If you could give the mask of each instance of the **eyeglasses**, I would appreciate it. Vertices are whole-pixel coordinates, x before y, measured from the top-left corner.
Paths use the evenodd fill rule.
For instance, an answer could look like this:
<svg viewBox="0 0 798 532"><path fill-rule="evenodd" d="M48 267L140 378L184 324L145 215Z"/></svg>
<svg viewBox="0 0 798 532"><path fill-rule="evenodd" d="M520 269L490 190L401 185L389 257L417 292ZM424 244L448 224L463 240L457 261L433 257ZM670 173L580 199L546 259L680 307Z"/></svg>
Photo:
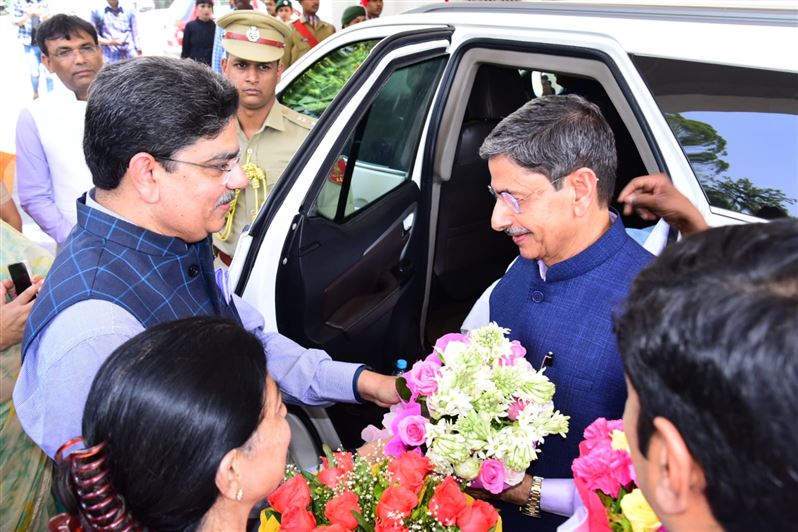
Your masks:
<svg viewBox="0 0 798 532"><path fill-rule="evenodd" d="M215 170L220 172L224 172L228 174L237 166L240 160L240 155L226 164L222 165L215 165L191 162L191 161L178 160L164 157L156 157L157 160L162 161L166 161L185 164L198 167Z"/></svg>
<svg viewBox="0 0 798 532"><path fill-rule="evenodd" d="M74 58L76 54L79 53L84 56L94 55L99 49L99 47L93 44L86 44L76 48L60 48L53 53L54 57L60 60L65 60Z"/></svg>
<svg viewBox="0 0 798 532"><path fill-rule="evenodd" d="M494 199L500 198L504 201L505 205L511 209L517 214L521 214L521 203L525 201L540 191L533 192L521 198L517 198L508 192L496 192L492 186L488 185L488 190ZM549 182L553 185L568 176L563 176Z"/></svg>

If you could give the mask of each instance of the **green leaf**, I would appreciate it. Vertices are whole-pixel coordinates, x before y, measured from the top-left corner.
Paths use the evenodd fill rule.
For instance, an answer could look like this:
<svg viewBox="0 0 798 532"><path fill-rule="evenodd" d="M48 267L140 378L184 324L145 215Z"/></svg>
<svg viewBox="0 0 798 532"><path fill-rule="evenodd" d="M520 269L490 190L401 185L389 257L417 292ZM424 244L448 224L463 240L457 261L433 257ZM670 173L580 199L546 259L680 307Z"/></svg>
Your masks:
<svg viewBox="0 0 798 532"><path fill-rule="evenodd" d="M406 402L410 401L412 394L411 390L410 390L404 377L399 377L396 381L396 388L398 393L402 400Z"/></svg>
<svg viewBox="0 0 798 532"><path fill-rule="evenodd" d="M281 513L276 511L274 508L269 507L264 510L267 519L273 516L275 518L279 521L281 521Z"/></svg>
<svg viewBox="0 0 798 532"><path fill-rule="evenodd" d="M374 532L374 527L366 521L364 517L357 512L353 510L351 511L357 520L363 532Z"/></svg>
<svg viewBox="0 0 798 532"><path fill-rule="evenodd" d="M323 451L328 463L329 467L337 467L337 466L333 452L329 445L325 443L323 446Z"/></svg>

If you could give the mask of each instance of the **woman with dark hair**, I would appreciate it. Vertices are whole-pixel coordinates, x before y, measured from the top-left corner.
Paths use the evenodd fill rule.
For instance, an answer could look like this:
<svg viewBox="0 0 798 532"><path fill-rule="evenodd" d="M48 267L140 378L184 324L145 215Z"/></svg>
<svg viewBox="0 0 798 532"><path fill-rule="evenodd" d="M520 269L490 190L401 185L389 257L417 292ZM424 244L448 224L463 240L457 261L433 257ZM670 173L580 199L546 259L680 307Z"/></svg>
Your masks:
<svg viewBox="0 0 798 532"><path fill-rule="evenodd" d="M198 317L167 323L148 329L120 346L103 364L92 385L83 415L83 438L85 449L66 454L69 442L59 450L56 460L60 463L62 497L76 503L80 515L71 517L71 526L81 525L84 530L119 530L143 528L161 531L204 530L244 530L251 507L274 490L282 479L290 435L285 408L276 384L267 374L262 344L257 338L231 322L215 317Z"/></svg>

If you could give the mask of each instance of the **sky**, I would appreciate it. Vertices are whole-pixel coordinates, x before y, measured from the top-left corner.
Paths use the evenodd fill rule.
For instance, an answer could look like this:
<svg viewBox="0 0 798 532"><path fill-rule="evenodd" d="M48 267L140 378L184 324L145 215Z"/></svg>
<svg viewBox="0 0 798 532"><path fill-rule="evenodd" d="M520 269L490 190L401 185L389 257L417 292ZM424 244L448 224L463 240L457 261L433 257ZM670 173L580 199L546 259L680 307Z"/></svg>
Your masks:
<svg viewBox="0 0 798 532"><path fill-rule="evenodd" d="M731 165L724 175L737 179L747 176L757 187L779 189L797 202L786 206L792 216L798 216L798 115L767 113L697 112L683 112L682 116L711 124L727 142L727 156L722 158Z"/></svg>

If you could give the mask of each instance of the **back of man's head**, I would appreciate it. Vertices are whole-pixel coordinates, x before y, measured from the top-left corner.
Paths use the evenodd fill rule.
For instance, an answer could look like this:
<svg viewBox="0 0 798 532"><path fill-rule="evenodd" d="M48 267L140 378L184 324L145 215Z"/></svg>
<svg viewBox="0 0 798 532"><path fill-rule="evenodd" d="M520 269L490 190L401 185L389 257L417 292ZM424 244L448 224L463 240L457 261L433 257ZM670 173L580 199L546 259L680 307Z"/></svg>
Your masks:
<svg viewBox="0 0 798 532"><path fill-rule="evenodd" d="M486 138L479 151L480 156L485 160L504 155L517 165L544 175L551 180L558 191L563 183L557 180L582 167L592 169L598 178L597 191L599 203L605 206L610 204L614 192L617 163L614 135L598 106L577 95L557 95L537 98L527 103L501 121Z"/></svg>
<svg viewBox="0 0 798 532"><path fill-rule="evenodd" d="M107 190L115 189L125 174L130 160L137 152L149 153L171 171L171 163L162 161L201 138L214 138L227 126L237 110L238 98L236 89L221 77L200 63L164 57L141 57L108 65L102 70L92 85L86 111L84 139L84 154L96 188Z"/></svg>
<svg viewBox="0 0 798 532"><path fill-rule="evenodd" d="M56 14L44 21L36 30L36 43L44 55L49 55L50 52L47 47L47 40L63 39L70 40L84 33L93 39L95 45L99 44L98 37L95 27L87 21L77 16L62 14Z"/></svg>
<svg viewBox="0 0 798 532"><path fill-rule="evenodd" d="M789 530L798 522L798 428L795 423L798 418L798 219L770 223L721 227L700 233L672 246L637 276L622 314L616 319L616 332L627 375L638 397L639 411L636 427L639 450L646 457L655 429L653 419L665 418L677 429L706 480L704 495L715 520L728 531L767 530Z"/></svg>

